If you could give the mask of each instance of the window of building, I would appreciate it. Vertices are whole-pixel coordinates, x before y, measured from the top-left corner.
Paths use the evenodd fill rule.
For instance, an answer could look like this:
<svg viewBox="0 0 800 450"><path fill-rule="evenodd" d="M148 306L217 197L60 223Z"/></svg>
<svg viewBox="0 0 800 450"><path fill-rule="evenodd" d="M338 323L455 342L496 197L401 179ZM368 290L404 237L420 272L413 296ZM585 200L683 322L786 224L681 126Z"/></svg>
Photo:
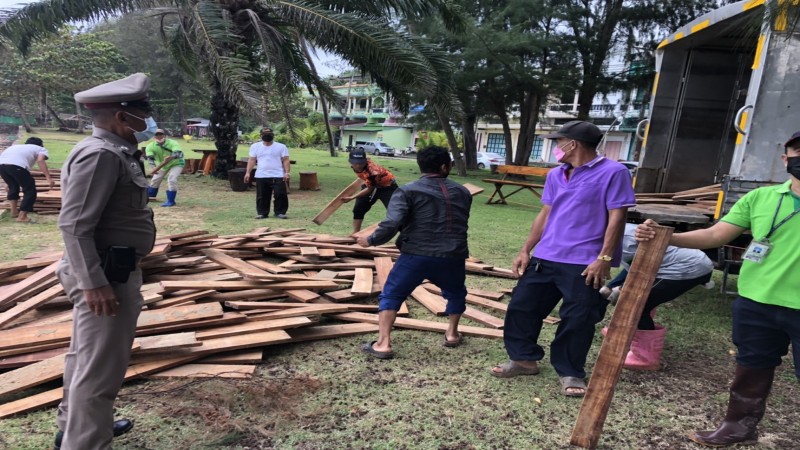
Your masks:
<svg viewBox="0 0 800 450"><path fill-rule="evenodd" d="M506 152L504 135L501 133L488 133L487 139L486 152L494 153L505 156Z"/></svg>
<svg viewBox="0 0 800 450"><path fill-rule="evenodd" d="M529 159L532 161L536 161L542 159L543 148L544 144L544 140L540 137L536 136L533 141L531 154Z"/></svg>

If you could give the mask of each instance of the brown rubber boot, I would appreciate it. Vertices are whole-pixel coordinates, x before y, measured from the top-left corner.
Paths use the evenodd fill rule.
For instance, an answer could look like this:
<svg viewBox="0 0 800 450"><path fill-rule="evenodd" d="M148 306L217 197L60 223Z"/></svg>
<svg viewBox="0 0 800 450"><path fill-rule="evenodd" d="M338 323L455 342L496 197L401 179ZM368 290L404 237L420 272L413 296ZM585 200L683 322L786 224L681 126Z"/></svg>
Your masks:
<svg viewBox="0 0 800 450"><path fill-rule="evenodd" d="M700 431L691 433L688 438L699 444L710 447L723 447L735 444L751 445L757 443L758 437L757 425L765 413L767 398L770 392L774 377L775 368L759 369L749 368L737 365L735 376L730 388L730 397L726 416L721 425L715 431Z"/></svg>

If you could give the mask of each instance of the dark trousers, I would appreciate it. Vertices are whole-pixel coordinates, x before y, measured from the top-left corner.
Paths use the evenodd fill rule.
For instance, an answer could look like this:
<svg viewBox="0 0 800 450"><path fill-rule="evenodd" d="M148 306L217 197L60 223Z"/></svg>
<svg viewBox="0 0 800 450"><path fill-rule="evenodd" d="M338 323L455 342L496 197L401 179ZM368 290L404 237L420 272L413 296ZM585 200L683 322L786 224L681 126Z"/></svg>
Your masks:
<svg viewBox="0 0 800 450"><path fill-rule="evenodd" d="M655 330L655 323L650 315L651 311L660 305L673 300L697 286L707 283L711 277L711 271L707 275L686 280L671 280L660 278L656 278L649 294L641 317L638 324L638 329L643 330ZM607 286L611 288L622 285L627 277L628 271L623 269Z"/></svg>
<svg viewBox="0 0 800 450"><path fill-rule="evenodd" d="M800 380L800 310L774 305L760 303L741 296L734 301L732 308L733 318L733 341L737 348L737 364L749 368L762 369L780 366L782 357L788 353L788 347L791 342L796 377Z"/></svg>
<svg viewBox="0 0 800 450"><path fill-rule="evenodd" d="M19 200L20 187L25 195L19 209L21 211L30 212L34 211L33 207L37 197L37 193L34 179L27 169L15 165L7 164L2 164L0 167L0 175L8 187L8 191L7 200Z"/></svg>
<svg viewBox="0 0 800 450"><path fill-rule="evenodd" d="M586 285L585 278L581 274L587 266L559 263L533 258L516 285L506 314L504 330L504 340L507 353L512 360L538 361L544 357L544 350L538 341L543 321L563 298L559 313L561 319L550 347L551 364L560 376L586 377L584 366L595 332L595 325L603 319L608 303L593 286Z"/></svg>
<svg viewBox="0 0 800 450"><path fill-rule="evenodd" d="M384 188L377 188L368 196L360 197L355 200L355 204L353 210L353 216L354 220L363 220L366 214L379 199L387 209L392 195L397 188L397 184L392 184L391 186Z"/></svg>
<svg viewBox="0 0 800 450"><path fill-rule="evenodd" d="M255 178L256 184L256 201L257 213L260 215L268 216L270 211L270 206L271 198L274 194L274 210L275 214L285 214L288 210L288 199L286 181L282 178Z"/></svg>
<svg viewBox="0 0 800 450"><path fill-rule="evenodd" d="M383 290L379 297L379 311L390 310L397 311L412 291L422 283L426 278L442 290L442 296L447 300L445 315L462 314L466 308L465 298L467 294L465 283L466 274L465 267L465 260L461 258L448 258L414 255L401 253L392 268L389 274Z"/></svg>

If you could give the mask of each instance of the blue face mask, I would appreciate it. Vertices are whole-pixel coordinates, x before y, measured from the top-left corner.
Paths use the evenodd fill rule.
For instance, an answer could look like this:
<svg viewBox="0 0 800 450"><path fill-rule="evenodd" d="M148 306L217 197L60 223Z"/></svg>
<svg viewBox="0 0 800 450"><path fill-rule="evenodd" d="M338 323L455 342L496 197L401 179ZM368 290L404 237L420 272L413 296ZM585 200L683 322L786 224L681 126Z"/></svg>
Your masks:
<svg viewBox="0 0 800 450"><path fill-rule="evenodd" d="M128 126L128 128L134 131L134 136L138 143L141 143L152 139L155 135L158 128L156 121L152 117L142 118L126 112L126 114L141 120L145 122L146 126L145 130L139 131L134 130Z"/></svg>

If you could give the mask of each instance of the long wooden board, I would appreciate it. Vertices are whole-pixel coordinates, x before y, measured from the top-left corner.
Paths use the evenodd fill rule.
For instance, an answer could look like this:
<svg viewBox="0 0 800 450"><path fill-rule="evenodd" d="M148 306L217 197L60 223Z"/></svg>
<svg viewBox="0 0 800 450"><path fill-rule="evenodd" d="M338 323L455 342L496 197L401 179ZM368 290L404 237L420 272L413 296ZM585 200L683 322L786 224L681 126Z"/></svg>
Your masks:
<svg viewBox="0 0 800 450"><path fill-rule="evenodd" d="M351 288L351 293L356 294L364 294L369 295L372 293L373 279L373 272L371 268L356 268L356 275Z"/></svg>
<svg viewBox="0 0 800 450"><path fill-rule="evenodd" d="M19 303L12 308L0 314L0 329L4 328L17 318L30 311L50 301L63 293L63 287L59 284L55 284L55 285L23 302Z"/></svg>
<svg viewBox="0 0 800 450"><path fill-rule="evenodd" d="M426 331L445 332L448 328L448 324L443 322L436 322L398 317L395 322L395 327L413 329ZM503 339L503 330L489 329L480 327L459 325L458 331L467 336ZM354 312L348 312L331 316L336 319L352 322L360 322L378 324L378 316L374 314Z"/></svg>
<svg viewBox="0 0 800 450"><path fill-rule="evenodd" d="M356 179L336 196L325 208L311 220L316 224L321 225L341 207L345 202L341 199L346 196L351 196L360 191L363 183L362 179Z"/></svg>
<svg viewBox="0 0 800 450"><path fill-rule="evenodd" d="M570 443L584 448L593 449L597 446L621 371L631 342L671 236L673 228L658 226L655 239L640 243L623 290L612 317L607 334L603 342L571 436Z"/></svg>
<svg viewBox="0 0 800 450"><path fill-rule="evenodd" d="M8 286L0 295L0 308L6 305L10 304L23 294L37 286L41 286L41 283L49 278L54 277L56 268L60 264L60 260L59 260L52 263L39 271L33 276L25 280L19 282L13 285Z"/></svg>
<svg viewBox="0 0 800 450"><path fill-rule="evenodd" d="M245 379L252 378L255 371L256 367L252 365L232 365L210 364L202 364L197 363L193 364L188 364L152 374L147 376L147 378L157 379L166 378L224 378Z"/></svg>
<svg viewBox="0 0 800 450"><path fill-rule="evenodd" d="M300 329L290 330L289 333L292 338L292 342L299 342L326 339L378 332L378 325L367 323L351 323L349 324L330 325L309 327Z"/></svg>

